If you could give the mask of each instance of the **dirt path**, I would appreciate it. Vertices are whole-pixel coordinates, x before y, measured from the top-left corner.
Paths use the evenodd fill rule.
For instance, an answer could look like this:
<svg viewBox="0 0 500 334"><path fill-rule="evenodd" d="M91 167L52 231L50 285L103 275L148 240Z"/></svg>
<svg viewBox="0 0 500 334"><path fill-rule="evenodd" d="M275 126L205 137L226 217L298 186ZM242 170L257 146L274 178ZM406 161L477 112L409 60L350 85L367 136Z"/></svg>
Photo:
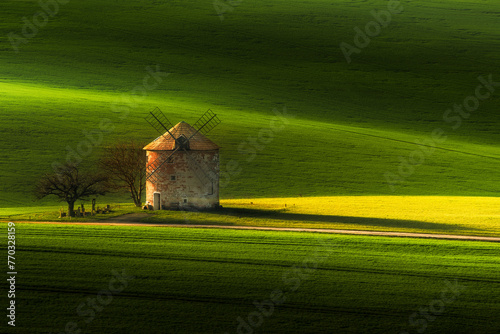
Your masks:
<svg viewBox="0 0 500 334"><path fill-rule="evenodd" d="M147 223L142 223L138 221L148 215L144 213L136 213L112 218L102 222L32 222L24 221L15 223L29 223L52 224L90 225L125 226L140 226L163 227L201 228L214 228L225 229L248 230L277 231L302 232L325 233L337 234L360 235L400 237L457 240L477 241L500 242L500 237L466 236L459 235L437 234L419 233L397 232L368 231L350 230L324 229L302 228L259 227L245 226L206 225L194 224L169 224Z"/></svg>

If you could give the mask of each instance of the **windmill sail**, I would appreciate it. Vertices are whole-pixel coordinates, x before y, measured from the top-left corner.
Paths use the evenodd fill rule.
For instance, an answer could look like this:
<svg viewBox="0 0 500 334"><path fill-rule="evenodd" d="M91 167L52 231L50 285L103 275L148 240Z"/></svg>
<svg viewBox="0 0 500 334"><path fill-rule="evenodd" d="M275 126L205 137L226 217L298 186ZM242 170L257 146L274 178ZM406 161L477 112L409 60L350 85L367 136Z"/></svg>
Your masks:
<svg viewBox="0 0 500 334"><path fill-rule="evenodd" d="M172 124L167 118L161 111L157 106L153 111L149 113L149 115L145 118L148 123L159 132L162 136L167 132L171 137L175 139L174 135L168 130L173 127Z"/></svg>
<svg viewBox="0 0 500 334"><path fill-rule="evenodd" d="M193 126L197 131L188 139L190 139L196 135L199 132L205 135L218 125L220 121L216 114L214 114L210 109L202 115Z"/></svg>

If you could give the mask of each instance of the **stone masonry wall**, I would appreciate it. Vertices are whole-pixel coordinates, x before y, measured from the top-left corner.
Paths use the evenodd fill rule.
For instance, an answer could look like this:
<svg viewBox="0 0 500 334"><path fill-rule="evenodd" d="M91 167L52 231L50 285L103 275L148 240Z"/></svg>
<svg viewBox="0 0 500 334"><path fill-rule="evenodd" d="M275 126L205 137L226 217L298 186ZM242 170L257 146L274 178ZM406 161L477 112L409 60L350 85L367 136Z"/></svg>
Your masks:
<svg viewBox="0 0 500 334"><path fill-rule="evenodd" d="M172 162L164 163L162 167L155 173L158 177L158 182L154 183L150 181L146 181L146 199L152 206L154 202L154 193L159 191L161 198L161 204L164 209L215 208L219 206L219 157L218 150L211 151L187 151L191 158L197 162L197 164L192 163L192 160L186 157L186 152L180 151L176 152L172 157ZM204 177L198 178L196 170L200 168L211 173L215 182L210 182ZM157 151L147 151L148 162L155 160L161 152Z"/></svg>

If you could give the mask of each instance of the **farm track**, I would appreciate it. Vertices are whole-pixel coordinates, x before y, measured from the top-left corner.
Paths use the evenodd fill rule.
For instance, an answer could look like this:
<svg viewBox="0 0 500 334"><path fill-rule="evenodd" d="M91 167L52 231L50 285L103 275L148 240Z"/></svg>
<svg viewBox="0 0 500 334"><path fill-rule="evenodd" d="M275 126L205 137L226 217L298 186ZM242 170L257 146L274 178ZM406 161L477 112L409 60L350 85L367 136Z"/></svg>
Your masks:
<svg viewBox="0 0 500 334"><path fill-rule="evenodd" d="M170 227L187 228L215 228L224 229L247 230L275 231L296 232L324 233L335 234L361 235L366 236L376 236L399 237L433 239L452 240L475 241L500 242L500 237L471 236L461 235L440 234L420 233L398 232L369 231L365 230L349 230L327 229L299 228L266 227L246 226L209 225L191 224L169 224L147 223L143 223L135 221L130 221L123 216L110 219L105 222L66 222L62 223L56 222L15 222L18 223L57 224L86 225L128 226Z"/></svg>

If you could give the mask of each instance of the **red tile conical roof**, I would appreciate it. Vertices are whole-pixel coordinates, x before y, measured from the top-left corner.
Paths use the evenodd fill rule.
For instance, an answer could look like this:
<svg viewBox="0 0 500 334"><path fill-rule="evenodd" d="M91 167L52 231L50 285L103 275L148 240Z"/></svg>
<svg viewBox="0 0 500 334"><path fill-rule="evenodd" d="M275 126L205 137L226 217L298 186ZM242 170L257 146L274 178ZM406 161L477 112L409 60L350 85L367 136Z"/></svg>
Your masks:
<svg viewBox="0 0 500 334"><path fill-rule="evenodd" d="M169 130L176 139L183 134L186 138L190 138L195 132L196 134L189 141L189 146L190 150L214 150L219 149L219 146L214 143L204 135L198 132L191 126L189 124L182 121L174 126ZM159 137L144 147L144 150L151 151L164 151L162 150L173 151L175 148L175 140L170 135L167 131L164 135Z"/></svg>

